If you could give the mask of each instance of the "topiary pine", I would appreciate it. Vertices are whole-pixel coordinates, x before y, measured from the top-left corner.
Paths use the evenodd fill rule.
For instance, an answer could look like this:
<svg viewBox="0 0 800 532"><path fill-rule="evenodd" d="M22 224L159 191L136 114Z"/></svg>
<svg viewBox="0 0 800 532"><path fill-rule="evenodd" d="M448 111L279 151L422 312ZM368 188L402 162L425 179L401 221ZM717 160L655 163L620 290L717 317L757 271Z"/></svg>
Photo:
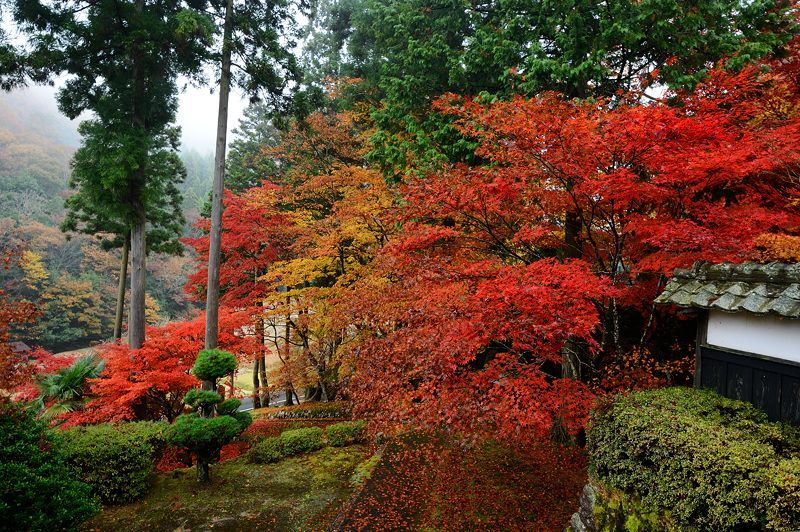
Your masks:
<svg viewBox="0 0 800 532"><path fill-rule="evenodd" d="M207 349L199 352L191 372L199 379L205 381L210 381L216 390L216 380L229 374L236 369L237 363L235 356L229 352L217 349Z"/></svg>
<svg viewBox="0 0 800 532"><path fill-rule="evenodd" d="M234 440L253 420L248 413L237 411L242 402L236 399L223 400L219 394L213 391L192 389L185 396L184 403L198 412L179 416L167 432L167 439L170 443L187 449L197 457L197 482L210 482L209 465L218 456L222 447ZM236 367L236 359L232 353L216 349L200 351L191 372L200 379L210 382L215 387L218 379L232 372Z"/></svg>
<svg viewBox="0 0 800 532"><path fill-rule="evenodd" d="M198 389L195 388L188 391L184 398L184 403L194 409L199 409L203 412L210 412L222 399L220 395L216 392Z"/></svg>

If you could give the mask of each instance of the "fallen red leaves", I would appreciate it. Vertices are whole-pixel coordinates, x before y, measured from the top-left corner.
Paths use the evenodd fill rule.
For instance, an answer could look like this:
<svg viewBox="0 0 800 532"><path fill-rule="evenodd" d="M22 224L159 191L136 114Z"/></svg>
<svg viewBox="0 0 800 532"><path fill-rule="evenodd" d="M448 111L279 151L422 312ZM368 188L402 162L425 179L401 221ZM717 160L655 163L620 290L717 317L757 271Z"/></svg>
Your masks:
<svg viewBox="0 0 800 532"><path fill-rule="evenodd" d="M543 443L515 449L491 442L460 445L453 440L407 438L388 446L381 462L374 471L355 501L348 507L342 521L342 530L396 530L419 529L452 530L562 530L577 505L577 499L586 480L585 461L580 452Z"/></svg>

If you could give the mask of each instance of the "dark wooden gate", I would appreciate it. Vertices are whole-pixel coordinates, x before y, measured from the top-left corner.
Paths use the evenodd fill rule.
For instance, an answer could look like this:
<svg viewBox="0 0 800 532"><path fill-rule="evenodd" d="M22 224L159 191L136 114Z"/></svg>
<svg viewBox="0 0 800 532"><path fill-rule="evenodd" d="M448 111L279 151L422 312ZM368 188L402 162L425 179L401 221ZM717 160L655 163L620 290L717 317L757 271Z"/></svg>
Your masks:
<svg viewBox="0 0 800 532"><path fill-rule="evenodd" d="M700 385L705 388L709 388L726 397L750 402L765 411L771 420L782 421L800 425L800 365L778 361L707 346L700 346Z"/></svg>

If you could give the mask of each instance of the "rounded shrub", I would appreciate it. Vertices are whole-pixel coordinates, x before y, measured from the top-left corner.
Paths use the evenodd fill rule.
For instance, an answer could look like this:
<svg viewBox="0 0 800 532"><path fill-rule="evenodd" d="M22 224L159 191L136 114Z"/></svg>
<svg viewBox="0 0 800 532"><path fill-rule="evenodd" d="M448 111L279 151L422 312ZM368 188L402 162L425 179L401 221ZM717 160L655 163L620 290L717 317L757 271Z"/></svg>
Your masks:
<svg viewBox="0 0 800 532"><path fill-rule="evenodd" d="M92 495L90 486L80 481L66 465L59 439L49 431L44 423L36 419L33 414L17 405L0 402L0 517L0 530L71 530L99 511L99 505Z"/></svg>
<svg viewBox="0 0 800 532"><path fill-rule="evenodd" d="M236 368L237 364L235 356L229 352L217 349L207 349L199 352L194 365L192 369L192 373L201 380L214 382L218 379L233 372Z"/></svg>
<svg viewBox="0 0 800 532"><path fill-rule="evenodd" d="M279 437L269 437L260 440L248 451L247 458L249 462L261 464L270 463L274 463L280 460L284 457L283 443Z"/></svg>
<svg viewBox="0 0 800 532"><path fill-rule="evenodd" d="M197 476L199 482L210 482L209 464L218 459L222 447L235 439L252 421L252 417L247 412L234 412L233 414L221 415L214 417L206 417L194 413L179 416L166 432L168 443L187 449L196 456Z"/></svg>
<svg viewBox="0 0 800 532"><path fill-rule="evenodd" d="M167 435L169 443L188 448L195 452L213 452L235 438L246 427L238 420L231 416L222 416L210 418L194 414L178 416L174 424L170 426Z"/></svg>
<svg viewBox="0 0 800 532"><path fill-rule="evenodd" d="M666 513L680 527L703 529L800 529L800 462L795 458L800 452L800 433L796 428L767 421L765 414L750 404L724 398L710 391L687 388L669 388L620 396L594 410L588 432L591 474L601 484L638 497L646 510Z"/></svg>
<svg viewBox="0 0 800 532"><path fill-rule="evenodd" d="M283 451L286 456L294 455L317 450L323 448L323 430L319 427L304 428L284 431L280 436L283 447Z"/></svg>
<svg viewBox="0 0 800 532"><path fill-rule="evenodd" d="M166 424L147 422L143 423L127 423L118 425L106 424L68 429L63 436L66 462L77 477L91 486L93 491L103 502L113 504L129 502L143 497L148 489L148 478L153 469L154 460L164 447Z"/></svg>
<svg viewBox="0 0 800 532"><path fill-rule="evenodd" d="M327 434L327 440L329 445L337 447L341 447L363 442L365 438L365 432L366 422L362 420L348 421L338 423L328 426L326 430Z"/></svg>
<svg viewBox="0 0 800 532"><path fill-rule="evenodd" d="M207 407L215 405L222 400L221 396L216 392L203 390L194 387L187 392L184 398L184 403L192 408Z"/></svg>

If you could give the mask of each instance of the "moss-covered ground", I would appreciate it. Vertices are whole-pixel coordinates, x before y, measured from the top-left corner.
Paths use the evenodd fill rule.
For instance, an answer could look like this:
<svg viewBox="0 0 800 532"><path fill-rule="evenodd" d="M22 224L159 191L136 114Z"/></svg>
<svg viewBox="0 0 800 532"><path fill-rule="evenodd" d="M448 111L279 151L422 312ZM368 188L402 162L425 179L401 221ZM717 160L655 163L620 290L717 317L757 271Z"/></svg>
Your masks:
<svg viewBox="0 0 800 532"><path fill-rule="evenodd" d="M317 530L326 528L352 491L350 479L358 464L369 458L370 452L366 447L357 445L343 448L326 447L316 452L285 459L275 464L265 465L248 464L244 457L211 466L212 483L208 485L197 485L194 467L154 476L152 488L144 500L129 505L108 507L84 526L85 530L146 530L150 531L231 530Z"/></svg>

